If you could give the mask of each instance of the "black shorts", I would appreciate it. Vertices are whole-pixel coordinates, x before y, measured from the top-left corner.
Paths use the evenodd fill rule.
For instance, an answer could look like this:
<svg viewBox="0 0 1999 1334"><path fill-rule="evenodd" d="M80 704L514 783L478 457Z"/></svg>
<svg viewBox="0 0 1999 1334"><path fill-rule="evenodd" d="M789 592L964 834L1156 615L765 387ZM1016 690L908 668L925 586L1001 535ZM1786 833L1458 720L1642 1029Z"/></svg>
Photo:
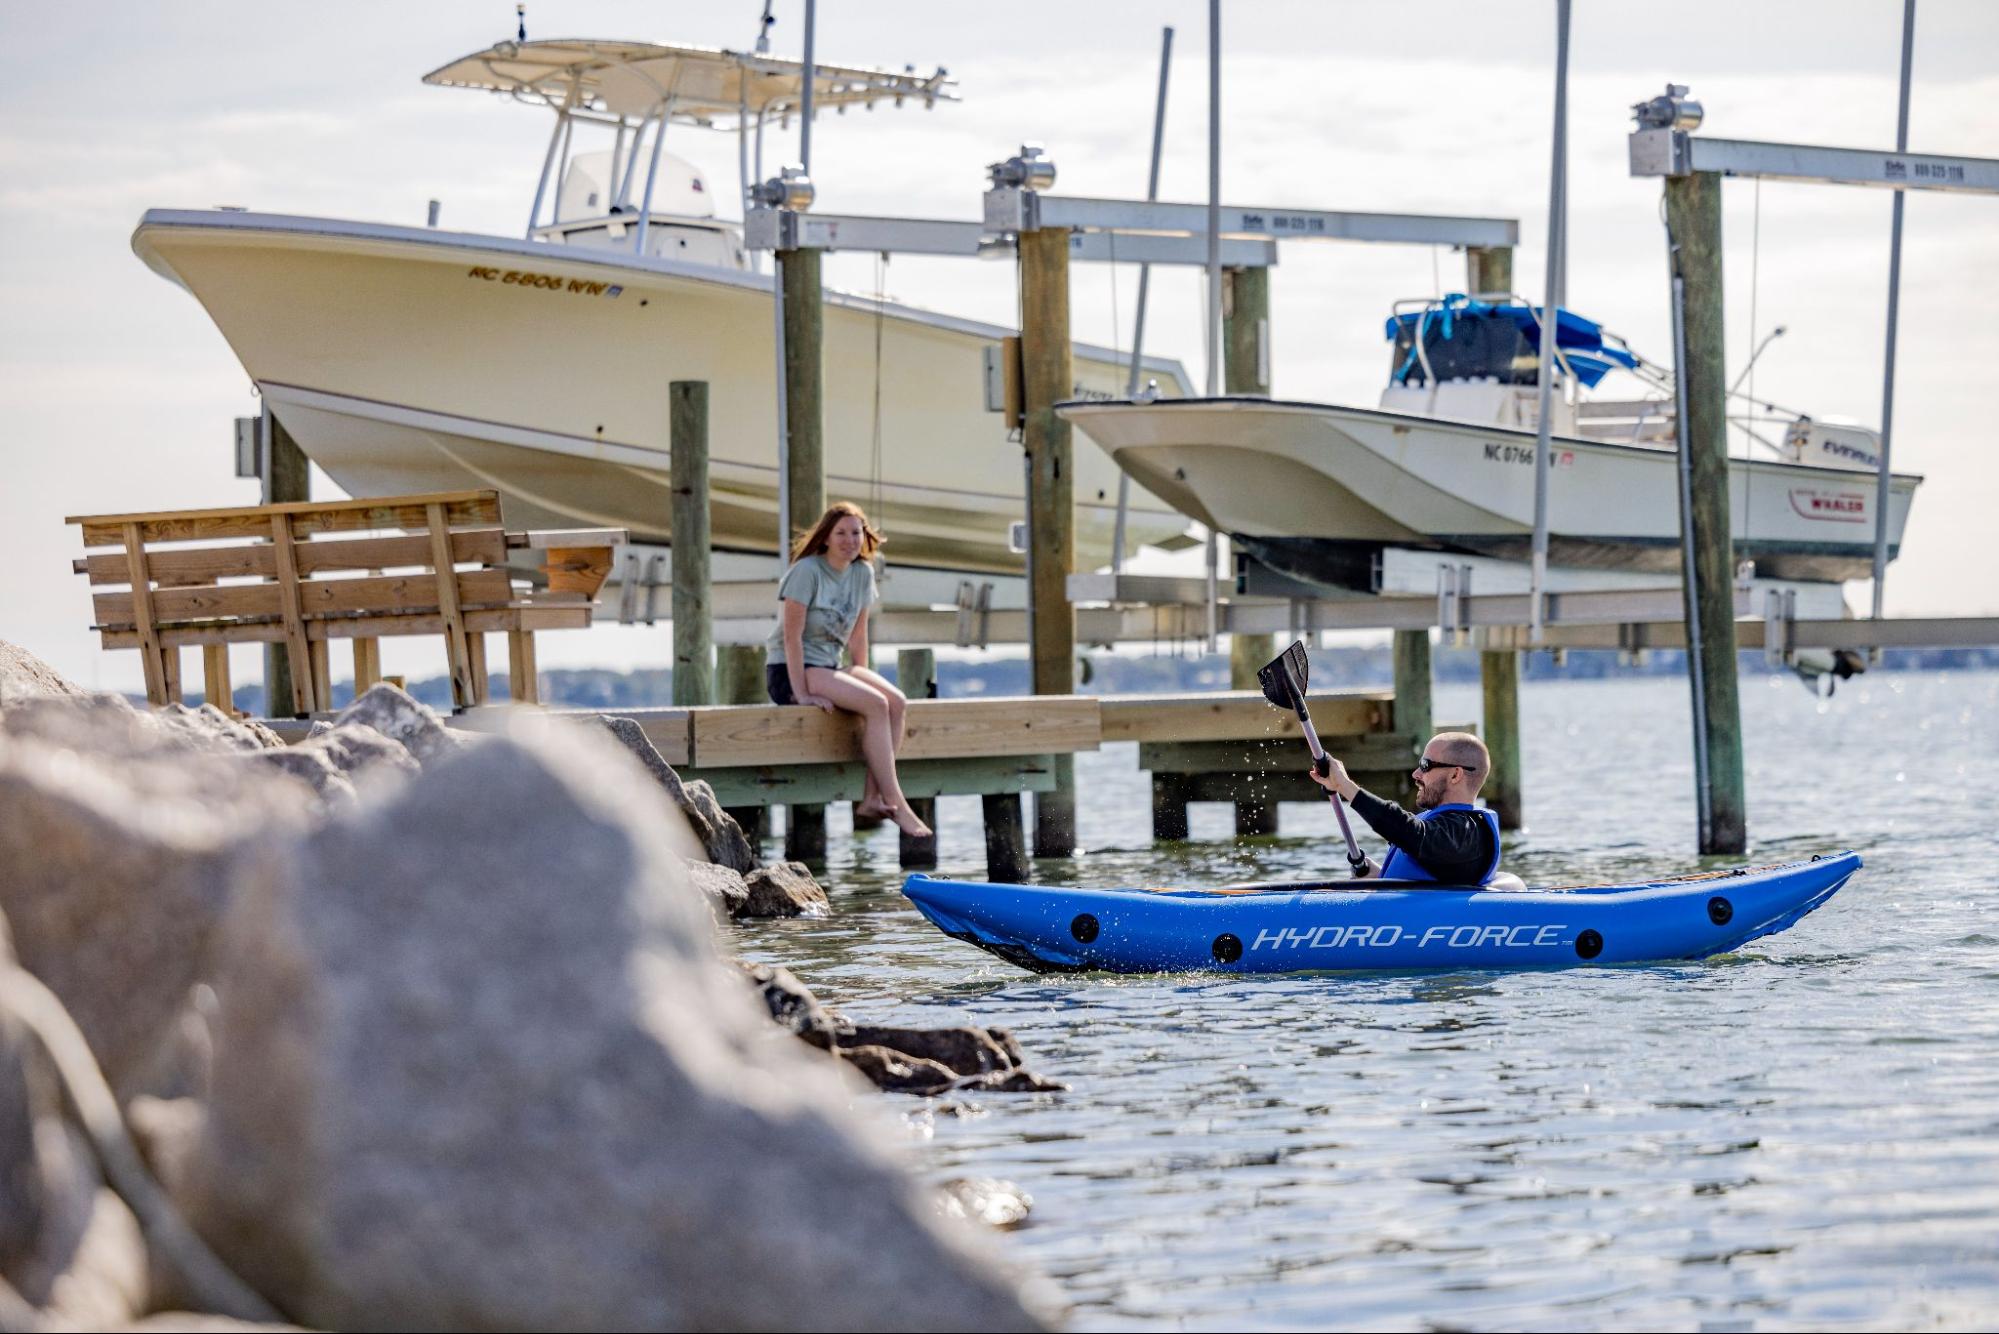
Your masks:
<svg viewBox="0 0 1999 1334"><path fill-rule="evenodd" d="M766 664L766 685L767 693L772 702L779 705L790 705L798 703L791 690L787 664Z"/></svg>

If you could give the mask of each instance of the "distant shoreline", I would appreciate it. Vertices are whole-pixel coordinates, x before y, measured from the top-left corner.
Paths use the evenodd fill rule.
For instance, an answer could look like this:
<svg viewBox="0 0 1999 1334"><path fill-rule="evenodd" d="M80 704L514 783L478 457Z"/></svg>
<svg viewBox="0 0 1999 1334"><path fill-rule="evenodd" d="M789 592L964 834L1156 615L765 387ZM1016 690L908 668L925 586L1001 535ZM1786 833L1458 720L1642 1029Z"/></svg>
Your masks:
<svg viewBox="0 0 1999 1334"><path fill-rule="evenodd" d="M1086 654L1088 680L1079 683L1084 693L1109 694L1177 693L1227 688L1229 664L1226 654L1193 657ZM580 668L543 671L542 702L547 706L608 711L672 706L671 669L612 670ZM1522 680L1527 683L1684 676L1685 662L1682 650L1649 650L1643 662L1628 662L1615 650L1573 650L1559 666L1548 653L1527 653L1523 659ZM1025 655L994 656L976 659L941 659L936 663L940 697L1024 695L1032 692ZM1312 653L1313 684L1336 687L1387 687L1392 679L1389 647L1338 647ZM1999 670L1999 647L1965 649L1888 649L1881 665L1853 681L1878 673ZM1471 649L1437 648L1433 660L1433 679L1440 684L1472 684L1480 679L1479 653ZM450 683L443 675L410 683L409 693L434 708L450 709ZM1768 669L1760 651L1744 651L1738 660L1745 680L1790 673ZM233 702L238 710L262 716L263 694L261 683L237 688ZM352 699L351 681L334 684L336 708ZM893 655L877 654L877 667L893 677ZM504 698L504 676L496 679L495 698Z"/></svg>

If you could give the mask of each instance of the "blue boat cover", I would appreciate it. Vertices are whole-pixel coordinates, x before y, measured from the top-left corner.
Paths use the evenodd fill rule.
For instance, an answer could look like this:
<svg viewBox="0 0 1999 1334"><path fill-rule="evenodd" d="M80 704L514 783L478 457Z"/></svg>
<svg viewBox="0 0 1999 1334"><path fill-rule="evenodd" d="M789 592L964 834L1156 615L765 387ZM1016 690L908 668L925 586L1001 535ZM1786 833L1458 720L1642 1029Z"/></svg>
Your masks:
<svg viewBox="0 0 1999 1334"><path fill-rule="evenodd" d="M1529 344L1539 351L1541 307L1515 303L1499 305L1479 301L1462 293L1450 293L1424 310L1393 315L1386 321L1385 334L1391 341L1403 330L1416 326L1411 335L1420 339L1427 324L1437 321L1441 337L1449 338L1455 318L1461 313L1498 316L1512 321ZM1557 308L1556 341L1564 359L1584 385L1593 389L1614 365L1634 370L1639 360L1627 350L1605 343L1602 326L1565 308ZM1406 365L1397 375L1398 382L1407 371Z"/></svg>

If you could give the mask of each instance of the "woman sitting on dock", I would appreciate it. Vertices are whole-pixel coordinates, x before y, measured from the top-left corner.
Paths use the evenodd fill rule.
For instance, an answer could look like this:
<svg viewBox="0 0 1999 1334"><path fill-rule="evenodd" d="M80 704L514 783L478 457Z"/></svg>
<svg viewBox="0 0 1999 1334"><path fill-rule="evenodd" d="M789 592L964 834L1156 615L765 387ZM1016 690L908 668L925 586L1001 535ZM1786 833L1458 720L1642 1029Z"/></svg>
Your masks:
<svg viewBox="0 0 1999 1334"><path fill-rule="evenodd" d="M828 711L854 712L863 718L862 749L867 771L866 789L855 814L890 819L907 835L927 838L933 831L913 812L899 785L894 758L903 741L906 698L895 685L868 668L868 607L878 598L871 559L884 540L857 505L843 501L832 503L790 553L792 562L780 583L781 622L766 643L766 688L774 704L808 704ZM839 666L843 646L854 665L844 669Z"/></svg>

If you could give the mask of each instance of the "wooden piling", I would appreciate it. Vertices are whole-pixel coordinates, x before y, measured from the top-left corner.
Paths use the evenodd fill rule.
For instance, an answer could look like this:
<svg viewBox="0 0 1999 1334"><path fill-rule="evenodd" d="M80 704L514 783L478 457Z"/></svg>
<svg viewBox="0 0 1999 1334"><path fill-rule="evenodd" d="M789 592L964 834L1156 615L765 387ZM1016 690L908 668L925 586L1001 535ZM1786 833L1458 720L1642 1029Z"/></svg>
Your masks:
<svg viewBox="0 0 1999 1334"><path fill-rule="evenodd" d="M715 688L718 703L728 705L768 703L765 681L763 648L757 645L720 645L716 651L717 664ZM769 835L768 807L758 805L726 808L754 845Z"/></svg>
<svg viewBox="0 0 1999 1334"><path fill-rule="evenodd" d="M777 250L776 259L784 300L784 351L788 487L790 532L785 533L779 560L786 556L790 543L817 520L827 504L824 477L823 426L823 305L820 251L815 249Z"/></svg>
<svg viewBox="0 0 1999 1334"><path fill-rule="evenodd" d="M1681 280L1684 401L1677 406L1684 419L1691 477L1691 512L1682 519L1690 525L1694 569L1685 572L1686 612L1690 632L1697 623L1700 643L1692 704L1696 751L1705 750L1706 789L1696 794L1702 816L1699 840L1701 854L1740 854L1746 849L1746 813L1733 602L1734 567L1729 504L1720 174L1698 172L1664 180L1673 274Z"/></svg>
<svg viewBox="0 0 1999 1334"><path fill-rule="evenodd" d="M818 866L825 863L827 848L825 808L823 803L789 805L786 809L786 825L784 843L784 858Z"/></svg>
<svg viewBox="0 0 1999 1334"><path fill-rule="evenodd" d="M1231 636L1230 651L1231 688L1237 690L1260 690L1258 670L1275 656L1275 635L1266 633L1251 635L1236 634ZM1278 833L1278 807L1276 802L1237 801L1234 806L1237 837L1271 835Z"/></svg>
<svg viewBox="0 0 1999 1334"><path fill-rule="evenodd" d="M1432 686L1432 650L1428 629L1394 631L1392 651L1392 678L1394 693L1394 730L1412 737L1418 750L1408 758L1412 765L1433 733Z"/></svg>
<svg viewBox="0 0 1999 1334"><path fill-rule="evenodd" d="M1269 300L1269 269L1264 267L1228 268L1223 271L1223 315L1224 391L1227 395L1270 396Z"/></svg>
<svg viewBox="0 0 1999 1334"><path fill-rule="evenodd" d="M982 810L985 836L988 881L1014 883L1025 882L1029 876L1030 864L1028 858L1021 799L1018 792L982 795Z"/></svg>
<svg viewBox="0 0 1999 1334"><path fill-rule="evenodd" d="M1076 620L1065 586L1075 563L1072 429L1052 408L1074 392L1068 280L1069 232L1044 228L1020 233L1018 241L1024 408L1023 444L1027 456L1029 532L1028 575L1032 681L1035 694L1071 694L1076 686ZM1034 848L1036 856L1069 856L1075 847L1075 798L1073 756L1058 757L1056 791L1036 794Z"/></svg>
<svg viewBox="0 0 1999 1334"><path fill-rule="evenodd" d="M310 497L310 472L306 456L275 413L269 415L270 436L264 466L263 504L309 501ZM285 642L266 643L264 654L265 714L271 717L287 716L298 712L294 701L299 697L294 685L290 650Z"/></svg>
<svg viewBox="0 0 1999 1334"><path fill-rule="evenodd" d="M927 648L901 649L897 655L897 686L910 700L936 698L935 652ZM938 864L937 840L934 832L929 838L915 838L906 833L899 833L899 863L901 867L915 869L934 867ZM937 822L937 803L934 797L910 798L911 811L935 830Z"/></svg>
<svg viewBox="0 0 1999 1334"><path fill-rule="evenodd" d="M1517 650L1480 652L1483 705L1481 732L1490 753L1492 766L1481 795L1496 815L1503 830L1523 828L1523 810L1518 689L1521 656Z"/></svg>
<svg viewBox="0 0 1999 1334"><path fill-rule="evenodd" d="M710 521L707 381L679 380L669 384L672 577L671 613L673 644L672 702L677 706L702 706L714 703L712 608L710 574Z"/></svg>

